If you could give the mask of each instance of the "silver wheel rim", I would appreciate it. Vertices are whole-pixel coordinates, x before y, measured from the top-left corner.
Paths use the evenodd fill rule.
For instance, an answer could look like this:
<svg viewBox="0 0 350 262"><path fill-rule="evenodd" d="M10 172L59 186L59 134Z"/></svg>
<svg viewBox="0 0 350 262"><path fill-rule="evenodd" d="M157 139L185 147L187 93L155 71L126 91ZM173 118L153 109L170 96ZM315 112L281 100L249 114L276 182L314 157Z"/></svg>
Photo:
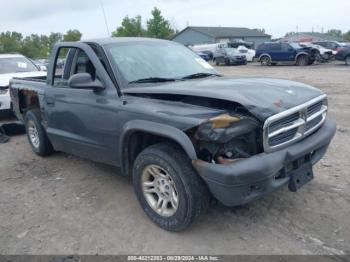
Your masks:
<svg viewBox="0 0 350 262"><path fill-rule="evenodd" d="M264 65L268 65L269 63L269 58L267 57L263 57L262 60L262 64Z"/></svg>
<svg viewBox="0 0 350 262"><path fill-rule="evenodd" d="M175 183L171 177L168 172L161 167L157 165L149 165L143 170L141 179L142 187L143 194L147 202L152 209L158 214L165 217L169 217L175 214L178 208L178 194L176 188Z"/></svg>
<svg viewBox="0 0 350 262"><path fill-rule="evenodd" d="M40 146L40 142L38 132L36 127L33 121L29 121L28 124L28 135L31 142L34 147L37 148Z"/></svg>

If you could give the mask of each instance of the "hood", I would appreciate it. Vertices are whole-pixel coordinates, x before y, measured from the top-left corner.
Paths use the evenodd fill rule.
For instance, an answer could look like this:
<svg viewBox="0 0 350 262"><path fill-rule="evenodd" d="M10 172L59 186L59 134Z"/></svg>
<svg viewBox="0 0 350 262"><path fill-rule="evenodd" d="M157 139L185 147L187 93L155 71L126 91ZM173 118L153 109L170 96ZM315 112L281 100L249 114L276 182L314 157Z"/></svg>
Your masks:
<svg viewBox="0 0 350 262"><path fill-rule="evenodd" d="M212 98L234 102L240 104L256 117L263 121L268 117L306 102L322 94L321 91L308 85L292 81L266 78L238 78L217 77L213 78L209 78L186 81L172 82L151 85L149 84L140 86L130 87L123 90L124 94L163 94L186 95L190 96Z"/></svg>
<svg viewBox="0 0 350 262"><path fill-rule="evenodd" d="M0 86L3 87L8 86L11 79L15 77L31 77L46 76L47 73L42 71L36 71L34 72L24 72L16 73L0 74Z"/></svg>

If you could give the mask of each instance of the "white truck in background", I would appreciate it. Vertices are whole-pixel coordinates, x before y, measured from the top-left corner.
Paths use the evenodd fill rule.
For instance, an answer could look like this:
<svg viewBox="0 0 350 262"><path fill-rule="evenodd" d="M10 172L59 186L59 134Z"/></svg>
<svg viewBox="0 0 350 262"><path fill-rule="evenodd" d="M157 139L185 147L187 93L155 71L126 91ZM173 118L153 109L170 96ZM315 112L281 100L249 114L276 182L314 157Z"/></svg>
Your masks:
<svg viewBox="0 0 350 262"><path fill-rule="evenodd" d="M247 56L246 57L247 62L252 62L255 56L255 50L251 48L252 44L246 42L240 41L236 41L238 42L226 42L222 43L204 44L189 46L189 48L196 52L204 52L209 53L210 51L212 58L213 58L217 57L221 50L225 48L233 48L237 51L243 55Z"/></svg>

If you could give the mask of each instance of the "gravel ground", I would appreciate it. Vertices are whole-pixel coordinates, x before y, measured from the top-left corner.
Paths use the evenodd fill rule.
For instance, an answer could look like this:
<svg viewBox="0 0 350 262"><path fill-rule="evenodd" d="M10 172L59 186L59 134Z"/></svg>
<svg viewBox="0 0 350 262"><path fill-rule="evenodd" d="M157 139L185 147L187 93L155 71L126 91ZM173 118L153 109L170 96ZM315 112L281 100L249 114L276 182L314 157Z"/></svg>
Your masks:
<svg viewBox="0 0 350 262"><path fill-rule="evenodd" d="M337 134L325 157L314 169L315 179L304 187L297 193L290 193L286 188L251 204L237 208L227 208L216 205L186 232L178 233L171 233L161 230L148 219L139 206L135 197L129 180L119 175L119 171L114 168L61 153L57 153L47 158L40 158L32 153L24 135L12 137L10 142L0 145L0 254L204 254L350 254L350 165L348 158L350 151L349 141L350 135L350 68L340 63L335 63L305 67L285 66L262 67L255 63L247 66L216 68L224 74L238 76L265 76L295 80L310 84L323 90L329 95L329 117L337 122Z"/></svg>

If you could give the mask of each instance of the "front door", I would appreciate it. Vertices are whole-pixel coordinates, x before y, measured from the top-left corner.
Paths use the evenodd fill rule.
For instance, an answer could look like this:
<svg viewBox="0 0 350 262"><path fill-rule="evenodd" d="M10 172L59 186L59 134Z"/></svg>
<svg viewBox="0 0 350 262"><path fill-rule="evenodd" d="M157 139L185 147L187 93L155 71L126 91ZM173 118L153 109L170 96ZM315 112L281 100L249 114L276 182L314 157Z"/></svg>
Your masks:
<svg viewBox="0 0 350 262"><path fill-rule="evenodd" d="M62 69L56 67L56 74L51 88L47 88L45 95L45 108L47 123L47 132L49 137L53 144L55 149L97 161L111 164L115 164L117 160L117 155L118 139L117 135L120 128L117 121L118 108L121 103L116 90L115 86L106 86L104 90L98 92L91 89L75 89L68 86L68 80L70 76L79 73L89 73L94 79L99 77L93 64L88 56L83 50L75 48L65 52L63 48L60 52L67 53L65 65Z"/></svg>

